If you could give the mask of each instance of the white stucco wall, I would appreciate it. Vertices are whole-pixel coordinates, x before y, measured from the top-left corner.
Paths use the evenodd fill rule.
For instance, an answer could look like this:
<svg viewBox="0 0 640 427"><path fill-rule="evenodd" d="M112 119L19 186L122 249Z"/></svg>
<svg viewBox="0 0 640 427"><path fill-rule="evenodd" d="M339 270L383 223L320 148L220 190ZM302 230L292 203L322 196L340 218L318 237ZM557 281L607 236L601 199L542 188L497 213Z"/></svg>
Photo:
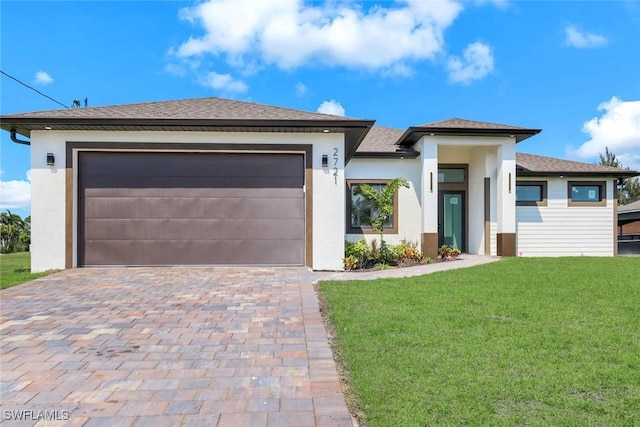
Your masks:
<svg viewBox="0 0 640 427"><path fill-rule="evenodd" d="M33 272L65 268L65 240L66 236L65 215L65 172L66 165L65 161L66 153L64 140L59 135L49 134L45 132L33 131L31 135L31 267ZM53 153L55 157L55 166L47 166L46 161L47 153Z"/></svg>
<svg viewBox="0 0 640 427"><path fill-rule="evenodd" d="M579 206L568 206L568 196L567 181L601 181L604 179L582 179L573 178L520 178L519 181L531 180L536 181L547 181L548 200L546 206L539 207L529 206L520 206L516 207L517 229L517 255L525 256L614 256L614 211L615 195L613 179L606 178L606 190L607 202L606 206L583 207Z"/></svg>
<svg viewBox="0 0 640 427"><path fill-rule="evenodd" d="M343 268L342 258L344 251L344 214L345 194L344 171L344 135L337 133L272 133L174 132L115 132L93 131L33 131L31 135L31 159L32 169L31 192L32 240L32 272L65 268L65 170L66 142L172 143L275 144L313 144L313 268L321 270L338 270ZM323 154L332 156L337 147L338 169L337 184L334 176L321 169L321 158ZM55 167L46 167L46 155L53 152L57 160ZM76 197L74 193L74 223ZM74 267L76 253L74 242Z"/></svg>
<svg viewBox="0 0 640 427"><path fill-rule="evenodd" d="M491 178L491 183L495 182L495 171L487 171L488 157L496 151L490 147L478 147L470 150L468 185L469 215L468 216L468 252L475 254L485 254L485 248L484 244L485 240L485 220L484 216L485 192L484 183L487 176Z"/></svg>
<svg viewBox="0 0 640 427"><path fill-rule="evenodd" d="M404 178L409 182L410 188L401 187L398 192L398 234L392 234L385 232L385 240L391 244L397 244L404 239L420 244L421 238L420 177L420 159L371 159L353 158L346 167L346 180L361 179L387 179ZM364 237L369 243L374 239L380 240L378 234L346 234L346 240L355 241ZM343 221L346 226L346 212L343 216Z"/></svg>
<svg viewBox="0 0 640 427"><path fill-rule="evenodd" d="M438 233L438 174L439 152L437 141L432 138L423 137L417 145L421 154L420 158L421 162L421 178L420 182L422 186L421 199L422 213L421 221L422 233ZM424 253L427 248L420 248Z"/></svg>
<svg viewBox="0 0 640 427"><path fill-rule="evenodd" d="M485 238L489 239L490 255L497 255L497 244L496 235L499 229L503 232L515 232L515 139L511 137L482 137L440 136L436 135L423 138L423 144L437 144L437 163L441 165L448 164L468 164L468 183L467 208L468 220L467 252L474 254L485 254ZM490 236L485 236L484 227L484 177L490 178ZM506 220L504 227L498 227L498 203L501 199L501 214ZM500 153L504 179L498 180L498 153ZM437 227L437 208L430 215L431 228ZM512 173L512 193L508 192L508 173ZM435 199L437 204L437 193Z"/></svg>

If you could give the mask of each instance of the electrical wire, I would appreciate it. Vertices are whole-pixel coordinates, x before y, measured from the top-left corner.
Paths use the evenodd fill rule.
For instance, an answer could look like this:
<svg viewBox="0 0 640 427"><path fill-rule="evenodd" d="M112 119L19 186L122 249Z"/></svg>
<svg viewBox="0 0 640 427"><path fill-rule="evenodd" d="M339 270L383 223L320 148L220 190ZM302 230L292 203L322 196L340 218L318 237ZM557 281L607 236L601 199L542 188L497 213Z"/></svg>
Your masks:
<svg viewBox="0 0 640 427"><path fill-rule="evenodd" d="M65 105L51 97L43 93L29 85L14 77L8 74L2 70L0 70L0 73L14 80L24 86L36 92L41 95L58 104L68 109L69 107Z"/></svg>

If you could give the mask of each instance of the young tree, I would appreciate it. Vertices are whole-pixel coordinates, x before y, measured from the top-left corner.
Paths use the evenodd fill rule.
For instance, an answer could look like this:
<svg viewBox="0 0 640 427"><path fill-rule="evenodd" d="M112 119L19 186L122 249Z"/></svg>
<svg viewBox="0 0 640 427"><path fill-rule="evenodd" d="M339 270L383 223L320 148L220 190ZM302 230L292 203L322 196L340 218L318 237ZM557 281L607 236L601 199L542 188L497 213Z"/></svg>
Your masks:
<svg viewBox="0 0 640 427"><path fill-rule="evenodd" d="M618 203L621 205L627 204L640 198L640 181L636 178L627 178L622 180L621 184L618 187ZM608 147L605 147L605 153L599 155L600 159L600 165L619 168L623 168L623 165L613 152L609 151ZM624 169L629 169L628 167Z"/></svg>
<svg viewBox="0 0 640 427"><path fill-rule="evenodd" d="M385 185L380 192L370 185L364 184L358 185L354 191L354 195L360 195L372 204L371 216L362 219L367 223L380 234L380 258L383 263L387 263L386 245L384 238L384 226L394 213L393 199L395 194L400 187L410 188L408 181L402 178L396 178Z"/></svg>

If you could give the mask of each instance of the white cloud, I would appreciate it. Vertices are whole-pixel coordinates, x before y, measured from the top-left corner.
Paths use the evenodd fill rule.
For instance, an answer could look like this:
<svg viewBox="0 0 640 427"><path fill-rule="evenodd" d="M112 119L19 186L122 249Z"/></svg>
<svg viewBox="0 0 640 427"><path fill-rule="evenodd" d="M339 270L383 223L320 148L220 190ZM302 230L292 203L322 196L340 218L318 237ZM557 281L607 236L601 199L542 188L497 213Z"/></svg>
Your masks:
<svg viewBox="0 0 640 427"><path fill-rule="evenodd" d="M29 170L26 174L27 180L20 180L0 181L0 209L30 209L30 191L31 171Z"/></svg>
<svg viewBox="0 0 640 427"><path fill-rule="evenodd" d="M432 59L443 50L444 32L453 22L462 10L462 4L450 0L438 1L409 0L395 3L387 7L363 5L346 2L307 3L302 0L209 0L181 10L181 18L204 29L204 35L191 37L174 51L177 56L183 58L197 57L205 54L222 55L229 65L241 69L245 63L257 60L263 64L272 64L284 69L291 69L306 65L317 64L374 70L383 70L397 68L404 70L410 62Z"/></svg>
<svg viewBox="0 0 640 427"><path fill-rule="evenodd" d="M53 83L54 80L47 72L43 71L39 71L35 74L34 81L37 84L43 85L47 85Z"/></svg>
<svg viewBox="0 0 640 427"><path fill-rule="evenodd" d="M564 28L565 34L565 44L572 47L579 48L597 48L602 47L608 44L608 39L601 35L597 34L580 31L575 25L569 25Z"/></svg>
<svg viewBox="0 0 640 427"><path fill-rule="evenodd" d="M246 84L240 80L236 80L229 74L221 74L214 72L210 72L199 79L199 83L203 85L223 92L236 93L241 93L246 92L248 88Z"/></svg>
<svg viewBox="0 0 640 427"><path fill-rule="evenodd" d="M624 167L629 167L634 170L640 170L640 100L634 101L623 101L614 96L609 100L600 104L597 109L603 112L601 117L594 117L584 123L582 130L591 138L576 149L571 147L567 148L567 154L571 157L576 157L584 159L593 159L597 161L599 154L604 153L606 147L619 158Z"/></svg>
<svg viewBox="0 0 640 427"><path fill-rule="evenodd" d="M473 3L475 3L479 5L491 4L500 9L505 9L509 7L509 0L477 0Z"/></svg>
<svg viewBox="0 0 640 427"><path fill-rule="evenodd" d="M317 110L318 113L334 115L339 116L345 116L345 110L340 103L334 100L328 101L323 101L320 105Z"/></svg>
<svg viewBox="0 0 640 427"><path fill-rule="evenodd" d="M296 93L297 96L300 97L304 96L308 91L308 88L302 82L298 82L295 87Z"/></svg>
<svg viewBox="0 0 640 427"><path fill-rule="evenodd" d="M481 42L474 42L466 47L463 53L463 59L456 56L450 56L447 62L447 66L450 81L454 83L468 84L475 80L481 79L493 71L494 63L493 53L490 46Z"/></svg>

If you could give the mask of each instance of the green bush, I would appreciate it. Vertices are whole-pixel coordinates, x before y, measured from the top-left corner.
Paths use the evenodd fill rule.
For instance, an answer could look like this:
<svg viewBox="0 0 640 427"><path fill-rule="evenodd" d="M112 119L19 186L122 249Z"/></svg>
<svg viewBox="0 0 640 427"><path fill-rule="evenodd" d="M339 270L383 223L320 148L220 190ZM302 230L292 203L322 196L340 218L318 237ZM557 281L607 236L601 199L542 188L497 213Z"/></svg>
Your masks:
<svg viewBox="0 0 640 427"><path fill-rule="evenodd" d="M426 257L417 249L417 243L402 240L400 244L396 245L390 245L383 241L379 242L374 239L369 245L363 237L355 242L345 241L345 258L343 259L346 270L350 270L374 267L379 268L383 266L397 265L402 267L417 264L434 262Z"/></svg>
<svg viewBox="0 0 640 427"><path fill-rule="evenodd" d="M417 243L407 241L403 239L400 244L395 247L397 254L397 258L398 265L403 266L410 265L416 263L422 263L426 260L424 256L417 248Z"/></svg>
<svg viewBox="0 0 640 427"><path fill-rule="evenodd" d="M442 245L438 250L439 255L440 254L443 261L449 261L453 260L457 258L461 255L461 251L457 248L453 248L445 244L446 245Z"/></svg>
<svg viewBox="0 0 640 427"><path fill-rule="evenodd" d="M355 265L356 266L350 269L365 268L374 262L375 259L373 251L364 238L354 242L345 241L345 267L347 267L346 262L348 258L351 265L354 259L356 260Z"/></svg>

